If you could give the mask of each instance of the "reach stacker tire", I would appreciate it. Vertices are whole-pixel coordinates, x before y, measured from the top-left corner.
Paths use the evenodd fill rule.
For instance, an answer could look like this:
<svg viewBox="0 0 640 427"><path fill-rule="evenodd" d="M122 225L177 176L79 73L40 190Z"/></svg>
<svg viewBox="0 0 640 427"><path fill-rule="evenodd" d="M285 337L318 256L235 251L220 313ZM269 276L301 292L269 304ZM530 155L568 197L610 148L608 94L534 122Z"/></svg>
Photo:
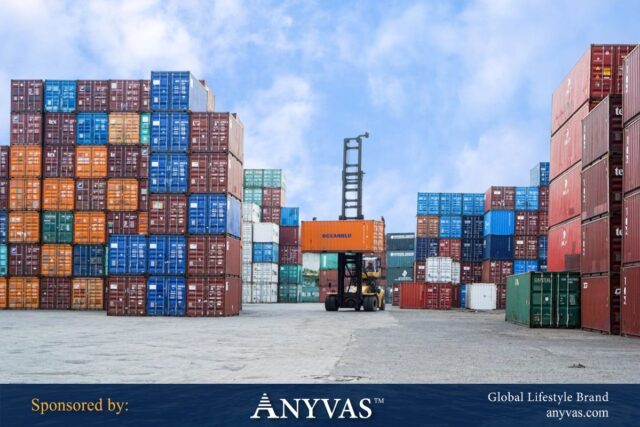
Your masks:
<svg viewBox="0 0 640 427"><path fill-rule="evenodd" d="M337 297L334 295L328 295L325 300L325 310L328 311L338 311L339 307Z"/></svg>
<svg viewBox="0 0 640 427"><path fill-rule="evenodd" d="M377 300L376 296L365 296L364 299L363 305L365 311L370 312L375 311L377 307Z"/></svg>

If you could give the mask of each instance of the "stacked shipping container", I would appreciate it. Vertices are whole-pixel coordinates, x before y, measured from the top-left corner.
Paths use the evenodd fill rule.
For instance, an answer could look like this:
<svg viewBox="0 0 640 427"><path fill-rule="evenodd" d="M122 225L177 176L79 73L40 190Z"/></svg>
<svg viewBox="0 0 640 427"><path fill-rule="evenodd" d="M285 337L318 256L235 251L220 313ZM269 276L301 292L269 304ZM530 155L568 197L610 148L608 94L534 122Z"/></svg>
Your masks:
<svg viewBox="0 0 640 427"><path fill-rule="evenodd" d="M386 273L387 285L385 294L386 302L395 305L399 305L399 288L401 283L413 282L413 272L415 257L415 233L388 233L386 236L386 262L387 268Z"/></svg>

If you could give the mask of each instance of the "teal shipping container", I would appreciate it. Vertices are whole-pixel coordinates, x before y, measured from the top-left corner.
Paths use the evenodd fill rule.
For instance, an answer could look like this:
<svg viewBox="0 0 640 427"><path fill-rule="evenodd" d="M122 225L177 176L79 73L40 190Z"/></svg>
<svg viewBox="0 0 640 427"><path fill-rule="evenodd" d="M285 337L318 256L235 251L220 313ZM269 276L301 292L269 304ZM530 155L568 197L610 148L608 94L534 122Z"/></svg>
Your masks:
<svg viewBox="0 0 640 427"><path fill-rule="evenodd" d="M414 262L415 258L415 253L412 251L388 251L386 255L387 261L387 268L409 268L413 267Z"/></svg>
<svg viewBox="0 0 640 427"><path fill-rule="evenodd" d="M263 169L244 169L244 178L243 185L245 189L253 188L258 189L263 188ZM262 192L260 190L260 201L262 197ZM245 196L245 201L247 201L246 198L246 193Z"/></svg>
<svg viewBox="0 0 640 427"><path fill-rule="evenodd" d="M8 265L8 256L7 245L3 244L1 245L0 246L0 276L5 276L7 275Z"/></svg>
<svg viewBox="0 0 640 427"><path fill-rule="evenodd" d="M338 270L338 257L337 253L321 253L320 256L320 270Z"/></svg>
<svg viewBox="0 0 640 427"><path fill-rule="evenodd" d="M262 202L263 190L260 188L250 188L244 187L244 203L253 203L259 206L262 206Z"/></svg>
<svg viewBox="0 0 640 427"><path fill-rule="evenodd" d="M302 284L302 266L298 265L280 265L279 270L279 280L278 278L280 284Z"/></svg>
<svg viewBox="0 0 640 427"><path fill-rule="evenodd" d="M320 295L319 294L319 288L314 286L309 287L302 285L300 292L300 296L299 303L318 303Z"/></svg>
<svg viewBox="0 0 640 427"><path fill-rule="evenodd" d="M301 285L299 284L278 284L278 303L298 303L300 299Z"/></svg>

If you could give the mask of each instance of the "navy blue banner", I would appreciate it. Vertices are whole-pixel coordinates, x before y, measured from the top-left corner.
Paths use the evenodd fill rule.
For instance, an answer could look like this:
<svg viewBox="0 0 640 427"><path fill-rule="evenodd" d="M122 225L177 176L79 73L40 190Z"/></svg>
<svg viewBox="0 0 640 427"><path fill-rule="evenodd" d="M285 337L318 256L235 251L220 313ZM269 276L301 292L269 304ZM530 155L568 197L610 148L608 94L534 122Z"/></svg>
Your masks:
<svg viewBox="0 0 640 427"><path fill-rule="evenodd" d="M373 426L454 426L458 425L495 426L587 425L636 426L640 424L640 385L1 385L0 390L0 426L237 426L350 425Z"/></svg>

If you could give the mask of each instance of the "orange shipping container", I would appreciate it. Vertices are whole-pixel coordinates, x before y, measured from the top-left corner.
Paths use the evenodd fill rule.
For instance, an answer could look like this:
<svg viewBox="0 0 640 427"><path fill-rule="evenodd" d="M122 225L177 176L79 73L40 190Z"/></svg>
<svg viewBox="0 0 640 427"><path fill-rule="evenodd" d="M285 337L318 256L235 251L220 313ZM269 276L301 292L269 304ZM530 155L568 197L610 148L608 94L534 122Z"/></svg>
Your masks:
<svg viewBox="0 0 640 427"><path fill-rule="evenodd" d="M74 216L74 243L79 244L106 244L106 214L102 212L81 211L77 211Z"/></svg>
<svg viewBox="0 0 640 427"><path fill-rule="evenodd" d="M41 176L42 172L42 150L40 146L28 145L12 145L10 148L10 178L36 178Z"/></svg>
<svg viewBox="0 0 640 427"><path fill-rule="evenodd" d="M76 178L107 178L107 146L76 146Z"/></svg>
<svg viewBox="0 0 640 427"><path fill-rule="evenodd" d="M74 179L66 178L47 178L43 180L43 210L60 211L70 211L74 209L74 195L75 183Z"/></svg>
<svg viewBox="0 0 640 427"><path fill-rule="evenodd" d="M72 280L72 301L71 310L104 310L103 300L104 302L104 284L103 279L97 278L76 278Z"/></svg>
<svg viewBox="0 0 640 427"><path fill-rule="evenodd" d="M109 179L107 183L107 209L114 211L135 211L138 207L138 181L135 179Z"/></svg>
<svg viewBox="0 0 640 427"><path fill-rule="evenodd" d="M6 309L7 307L7 279L1 276L0 281L0 309Z"/></svg>
<svg viewBox="0 0 640 427"><path fill-rule="evenodd" d="M109 144L138 144L140 136L140 117L138 113L111 113L109 116L108 139Z"/></svg>
<svg viewBox="0 0 640 427"><path fill-rule="evenodd" d="M9 212L9 224L8 237L9 243L39 243L40 221L40 216L38 212Z"/></svg>
<svg viewBox="0 0 640 427"><path fill-rule="evenodd" d="M72 270L72 246L65 244L43 244L41 250L41 275L49 277L66 277L71 276Z"/></svg>
<svg viewBox="0 0 640 427"><path fill-rule="evenodd" d="M39 179L35 178L11 178L9 184L9 210L39 210L40 206L41 184Z"/></svg>
<svg viewBox="0 0 640 427"><path fill-rule="evenodd" d="M384 223L379 221L367 220L347 220L343 221L302 221L302 252L380 252L384 250Z"/></svg>
<svg viewBox="0 0 640 427"><path fill-rule="evenodd" d="M143 235L147 235L148 233L148 213L146 212L139 212L138 215L138 234Z"/></svg>
<svg viewBox="0 0 640 427"><path fill-rule="evenodd" d="M13 309L37 309L39 306L39 279L34 277L13 277L9 279L8 288L8 308Z"/></svg>

